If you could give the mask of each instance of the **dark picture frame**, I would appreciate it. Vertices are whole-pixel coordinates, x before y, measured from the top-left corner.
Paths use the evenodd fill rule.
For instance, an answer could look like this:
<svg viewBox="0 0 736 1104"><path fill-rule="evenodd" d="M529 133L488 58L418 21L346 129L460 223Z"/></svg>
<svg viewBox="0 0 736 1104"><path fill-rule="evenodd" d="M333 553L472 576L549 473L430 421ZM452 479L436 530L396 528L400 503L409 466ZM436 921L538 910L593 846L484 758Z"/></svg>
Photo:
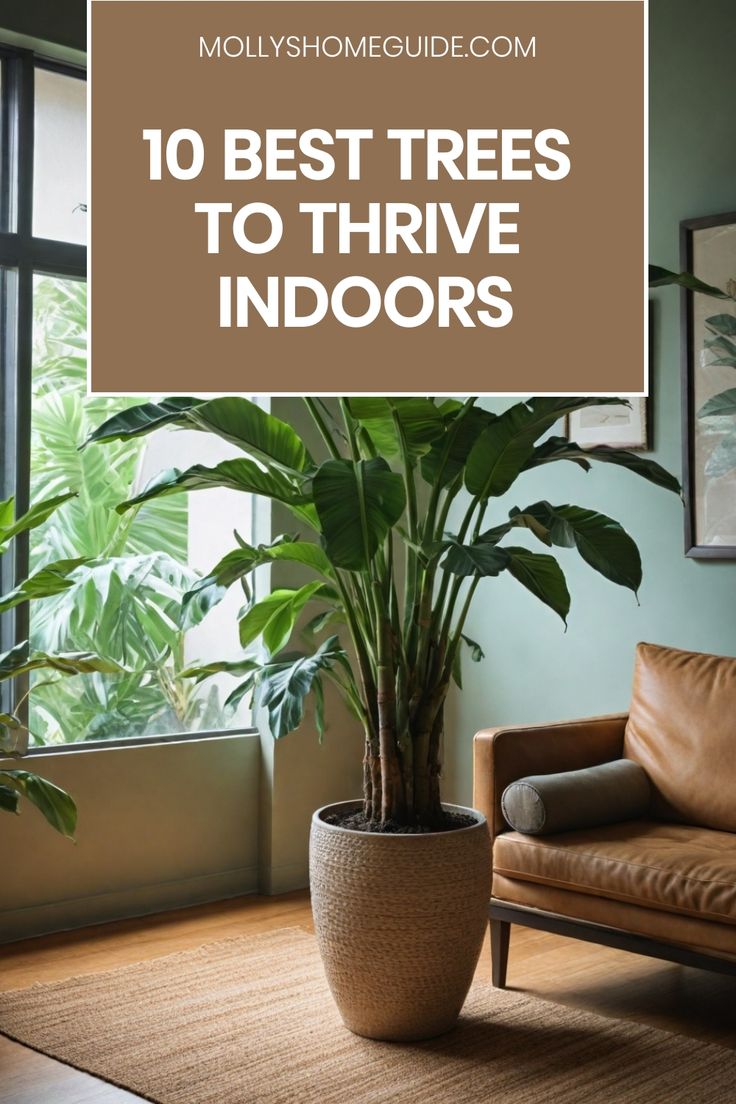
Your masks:
<svg viewBox="0 0 736 1104"><path fill-rule="evenodd" d="M719 357L709 345L718 335L705 319L727 314L736 317L736 300L709 297L682 288L681 307L683 493L685 506L685 555L691 558L715 560L736 560L736 462L730 471L723 471L724 444L736 430L736 419L731 418L733 429L726 418L700 417L705 403L715 395L736 386L736 364L723 363L729 356ZM682 271L691 272L706 283L725 289L729 281L736 281L736 211L685 220L680 223L680 266Z"/></svg>

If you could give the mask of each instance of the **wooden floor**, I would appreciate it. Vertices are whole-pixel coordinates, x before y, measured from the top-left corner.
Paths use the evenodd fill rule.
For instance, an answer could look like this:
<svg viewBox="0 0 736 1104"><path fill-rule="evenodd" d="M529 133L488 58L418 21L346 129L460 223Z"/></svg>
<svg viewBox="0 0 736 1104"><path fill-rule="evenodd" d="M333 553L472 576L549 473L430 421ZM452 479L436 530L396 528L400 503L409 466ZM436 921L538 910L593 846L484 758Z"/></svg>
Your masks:
<svg viewBox="0 0 736 1104"><path fill-rule="evenodd" d="M522 928L512 928L508 986L619 1019L634 1020L736 1049L736 980ZM249 897L7 945L1 948L0 989L10 989L109 969L227 937L287 926L312 930L309 902L305 891L271 898ZM4 1104L122 1104L139 1098L0 1037L0 1098ZM478 970L489 977L489 952L486 946Z"/></svg>

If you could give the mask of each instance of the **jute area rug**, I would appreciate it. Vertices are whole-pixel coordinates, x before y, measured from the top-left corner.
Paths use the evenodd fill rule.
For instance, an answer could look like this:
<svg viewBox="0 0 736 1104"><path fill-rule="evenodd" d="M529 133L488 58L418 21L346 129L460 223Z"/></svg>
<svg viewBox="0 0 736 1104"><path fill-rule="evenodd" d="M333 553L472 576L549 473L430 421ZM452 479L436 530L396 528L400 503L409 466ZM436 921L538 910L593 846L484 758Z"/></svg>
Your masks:
<svg viewBox="0 0 736 1104"><path fill-rule="evenodd" d="M357 1038L343 1027L329 996L313 936L296 929L282 929L253 937L230 939L111 971L0 994L0 1030L10 1038L161 1104L485 1104L729 1104L736 1099L736 1052L634 1024L611 1020L480 983L474 986L457 1029L439 1039L421 1044L385 1044Z"/></svg>

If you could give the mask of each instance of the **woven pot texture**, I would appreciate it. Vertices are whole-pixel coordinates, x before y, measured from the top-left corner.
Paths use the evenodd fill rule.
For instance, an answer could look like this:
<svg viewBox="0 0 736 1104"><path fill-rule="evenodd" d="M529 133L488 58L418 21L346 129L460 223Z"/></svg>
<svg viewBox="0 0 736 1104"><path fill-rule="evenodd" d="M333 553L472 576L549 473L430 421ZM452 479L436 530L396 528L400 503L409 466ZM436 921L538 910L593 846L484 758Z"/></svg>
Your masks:
<svg viewBox="0 0 736 1104"><path fill-rule="evenodd" d="M477 823L466 828L447 832L420 834L387 834L359 832L324 823L328 814L360 810L360 801L325 806L313 815L310 839L310 880L315 929L327 980L345 1025L356 1034L375 1039L401 1041L428 1039L453 1028L470 987L486 928L491 875L489 834L484 816L476 811L445 804L445 810L473 814Z"/></svg>

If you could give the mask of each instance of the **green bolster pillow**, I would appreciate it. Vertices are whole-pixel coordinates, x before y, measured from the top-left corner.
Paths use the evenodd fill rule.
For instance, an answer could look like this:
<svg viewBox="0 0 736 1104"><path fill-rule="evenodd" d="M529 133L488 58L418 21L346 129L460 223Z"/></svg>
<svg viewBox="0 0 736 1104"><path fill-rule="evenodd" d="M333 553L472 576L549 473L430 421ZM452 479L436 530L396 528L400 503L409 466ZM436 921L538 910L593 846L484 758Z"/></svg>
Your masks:
<svg viewBox="0 0 736 1104"><path fill-rule="evenodd" d="M560 773L530 776L514 782L504 790L501 801L504 818L512 829L527 835L543 835L614 823L647 816L650 805L650 784L647 774L637 762L621 759L588 768Z"/></svg>

